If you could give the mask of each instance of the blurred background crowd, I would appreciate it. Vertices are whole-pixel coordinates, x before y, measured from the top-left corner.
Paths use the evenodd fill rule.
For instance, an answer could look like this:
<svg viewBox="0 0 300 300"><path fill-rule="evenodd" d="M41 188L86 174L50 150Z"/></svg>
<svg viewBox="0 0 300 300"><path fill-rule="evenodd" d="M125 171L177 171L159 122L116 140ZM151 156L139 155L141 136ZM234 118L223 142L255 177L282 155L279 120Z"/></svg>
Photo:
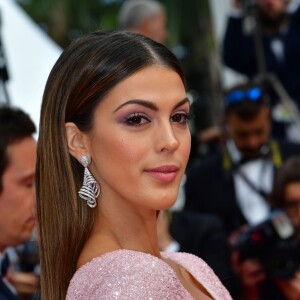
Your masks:
<svg viewBox="0 0 300 300"><path fill-rule="evenodd" d="M181 61L185 74L188 95L192 105L193 118L190 122L192 145L190 160L175 205L169 211L161 212L158 224L158 234L162 251L186 251L202 257L213 269L235 299L300 299L300 113L300 1L296 0L172 0L91 0L87 1L47 0L0 0L0 104L19 107L27 113L36 125L38 134L39 112L44 85L51 68L61 52L72 40L83 33L103 29L125 30L140 33L168 46ZM11 282L22 299L38 299L38 252L35 238L19 245L2 245L0 227L0 264L8 253L13 266ZM4 197L4 192L0 190L0 208ZM34 274L35 278L23 277L23 273ZM2 208L0 220L5 213Z"/></svg>

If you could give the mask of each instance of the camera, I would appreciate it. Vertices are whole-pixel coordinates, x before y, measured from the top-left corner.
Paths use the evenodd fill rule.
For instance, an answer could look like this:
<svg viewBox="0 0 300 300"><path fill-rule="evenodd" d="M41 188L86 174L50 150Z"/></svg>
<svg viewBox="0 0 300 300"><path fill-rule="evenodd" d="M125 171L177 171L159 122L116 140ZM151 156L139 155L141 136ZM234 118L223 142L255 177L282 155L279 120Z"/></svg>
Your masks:
<svg viewBox="0 0 300 300"><path fill-rule="evenodd" d="M234 244L234 249L238 250L240 254L241 260L252 258L256 258L259 259L264 267L266 274L270 277L280 279L285 279L292 278L300 266L300 244L295 234L295 230L290 220L284 211L278 210L271 213L269 217L264 221L254 226L250 227L247 231L242 233Z"/></svg>

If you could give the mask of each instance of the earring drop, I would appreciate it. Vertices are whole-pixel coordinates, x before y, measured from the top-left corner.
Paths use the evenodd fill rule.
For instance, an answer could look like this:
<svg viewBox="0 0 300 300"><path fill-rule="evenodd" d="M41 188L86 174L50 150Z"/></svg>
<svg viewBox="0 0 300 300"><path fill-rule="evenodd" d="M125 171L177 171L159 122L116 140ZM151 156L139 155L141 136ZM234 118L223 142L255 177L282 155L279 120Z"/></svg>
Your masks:
<svg viewBox="0 0 300 300"><path fill-rule="evenodd" d="M84 173L83 184L81 188L78 193L81 198L87 201L87 205L92 208L96 207L97 204L96 199L100 194L100 187L98 183L91 173L90 172L88 168L88 166L90 162L89 157L86 155L82 155L80 159L80 163L84 166Z"/></svg>

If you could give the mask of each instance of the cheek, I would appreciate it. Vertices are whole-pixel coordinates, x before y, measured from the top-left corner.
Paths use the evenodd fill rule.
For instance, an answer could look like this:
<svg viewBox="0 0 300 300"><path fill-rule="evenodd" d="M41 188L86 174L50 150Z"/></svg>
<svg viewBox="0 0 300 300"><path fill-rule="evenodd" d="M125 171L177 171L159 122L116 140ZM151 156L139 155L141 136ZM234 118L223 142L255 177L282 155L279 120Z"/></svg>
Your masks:
<svg viewBox="0 0 300 300"><path fill-rule="evenodd" d="M129 138L123 137L115 143L116 147L118 147L119 151L116 151L115 156L116 154L116 160L120 163L124 164L125 165L131 165L138 162L144 157L145 157L150 148L149 148L145 142L142 143L142 142L137 139L133 138L127 139Z"/></svg>
<svg viewBox="0 0 300 300"><path fill-rule="evenodd" d="M93 156L96 161L100 169L105 170L110 170L114 172L128 167L129 166L133 166L142 159L150 148L145 140L141 141L139 138L130 136L129 137L125 134L116 135L116 131L114 134L102 138L100 143L95 143L96 147L93 151Z"/></svg>
<svg viewBox="0 0 300 300"><path fill-rule="evenodd" d="M189 158L191 147L191 136L189 132L184 138L182 142L181 143L182 154L183 158L186 160L186 164Z"/></svg>

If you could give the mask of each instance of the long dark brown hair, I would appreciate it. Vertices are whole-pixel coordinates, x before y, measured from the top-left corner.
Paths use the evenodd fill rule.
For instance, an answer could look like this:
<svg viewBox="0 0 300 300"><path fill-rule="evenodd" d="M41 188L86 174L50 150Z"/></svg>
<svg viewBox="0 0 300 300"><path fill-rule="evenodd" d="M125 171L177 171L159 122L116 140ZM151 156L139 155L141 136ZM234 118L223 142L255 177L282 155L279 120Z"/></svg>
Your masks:
<svg viewBox="0 0 300 300"><path fill-rule="evenodd" d="M76 264L81 251L92 229L96 215L96 211L88 207L85 202L78 198L77 191L81 188L83 177L83 167L68 152L64 126L66 122L74 122L81 131L87 132L93 127L93 118L95 109L98 104L116 84L138 71L150 65L161 65L176 71L184 82L183 73L176 57L164 46L140 35L124 32L99 31L82 36L76 40L63 52L50 73L44 92L40 120L36 179L41 261L41 280L42 298L48 300L60 300L65 299L69 282L76 270Z"/></svg>

